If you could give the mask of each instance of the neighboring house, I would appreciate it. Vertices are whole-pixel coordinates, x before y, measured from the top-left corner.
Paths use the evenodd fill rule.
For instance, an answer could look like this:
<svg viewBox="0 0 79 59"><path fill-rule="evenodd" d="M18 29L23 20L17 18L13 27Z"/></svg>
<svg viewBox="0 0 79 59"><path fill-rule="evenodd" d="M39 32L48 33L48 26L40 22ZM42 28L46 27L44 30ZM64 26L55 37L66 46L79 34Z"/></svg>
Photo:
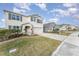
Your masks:
<svg viewBox="0 0 79 59"><path fill-rule="evenodd" d="M52 32L54 28L56 25L54 22L49 22L51 23L45 23L43 26L43 31L46 32Z"/></svg>
<svg viewBox="0 0 79 59"><path fill-rule="evenodd" d="M67 31L68 30L68 26L70 25L64 24L63 23L59 29L59 31Z"/></svg>
<svg viewBox="0 0 79 59"><path fill-rule="evenodd" d="M62 26L63 25L58 25L58 24L54 27L53 32L59 32L59 30Z"/></svg>
<svg viewBox="0 0 79 59"><path fill-rule="evenodd" d="M43 20L41 16L37 15L35 15L25 16L11 11L4 10L5 17L6 21L5 20L6 26L6 28L9 29L18 29L22 31L22 33L29 34L29 35L34 34L42 33L43 31L43 21L42 23Z"/></svg>
<svg viewBox="0 0 79 59"><path fill-rule="evenodd" d="M77 30L78 28L76 26L68 24L62 24L62 27L58 29L60 30L58 31L68 31Z"/></svg>

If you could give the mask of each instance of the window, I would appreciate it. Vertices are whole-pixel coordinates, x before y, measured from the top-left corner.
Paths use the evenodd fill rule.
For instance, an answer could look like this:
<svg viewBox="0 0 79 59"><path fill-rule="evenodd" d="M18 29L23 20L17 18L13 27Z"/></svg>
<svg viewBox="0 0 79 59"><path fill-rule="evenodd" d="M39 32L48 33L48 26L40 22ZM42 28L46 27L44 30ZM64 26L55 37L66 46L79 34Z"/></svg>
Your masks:
<svg viewBox="0 0 79 59"><path fill-rule="evenodd" d="M20 17L18 16L16 16L18 21L19 19L20 21Z"/></svg>
<svg viewBox="0 0 79 59"><path fill-rule="evenodd" d="M31 21L33 21L33 17L31 17Z"/></svg>
<svg viewBox="0 0 79 59"><path fill-rule="evenodd" d="M11 26L9 24L9 29L11 29Z"/></svg>
<svg viewBox="0 0 79 59"><path fill-rule="evenodd" d="M13 29L20 30L21 29L20 26L13 26Z"/></svg>
<svg viewBox="0 0 79 59"><path fill-rule="evenodd" d="M42 23L42 20L38 19L37 18L37 23Z"/></svg>
<svg viewBox="0 0 79 59"><path fill-rule="evenodd" d="M9 18L8 16L9 20L15 20L22 21L22 16L21 15L17 15L13 13L9 13Z"/></svg>
<svg viewBox="0 0 79 59"><path fill-rule="evenodd" d="M11 20L11 13L9 13L9 17L8 15L9 20Z"/></svg>
<svg viewBox="0 0 79 59"><path fill-rule="evenodd" d="M22 16L16 16L16 20L18 20L22 21Z"/></svg>
<svg viewBox="0 0 79 59"><path fill-rule="evenodd" d="M16 26L13 26L13 29L16 29Z"/></svg>
<svg viewBox="0 0 79 59"><path fill-rule="evenodd" d="M20 16L20 20L22 21L22 16Z"/></svg>
<svg viewBox="0 0 79 59"><path fill-rule="evenodd" d="M35 17L34 17L34 21L35 23L37 18Z"/></svg>
<svg viewBox="0 0 79 59"><path fill-rule="evenodd" d="M12 19L15 20L16 20L16 15L14 14L12 14Z"/></svg>
<svg viewBox="0 0 79 59"><path fill-rule="evenodd" d="M17 26L17 29L19 29L19 26Z"/></svg>
<svg viewBox="0 0 79 59"><path fill-rule="evenodd" d="M31 17L31 21L36 22L36 17Z"/></svg>

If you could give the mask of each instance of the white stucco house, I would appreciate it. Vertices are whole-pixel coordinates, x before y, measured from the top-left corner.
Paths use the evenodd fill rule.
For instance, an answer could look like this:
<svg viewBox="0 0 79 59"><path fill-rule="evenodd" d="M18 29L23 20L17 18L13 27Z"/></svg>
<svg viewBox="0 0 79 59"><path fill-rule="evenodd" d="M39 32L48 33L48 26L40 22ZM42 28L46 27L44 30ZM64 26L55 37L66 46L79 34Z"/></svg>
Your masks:
<svg viewBox="0 0 79 59"><path fill-rule="evenodd" d="M43 31L43 18L41 16L37 15L31 15L27 16L17 13L11 11L5 10L4 11L5 18L6 28L9 29L20 29L22 32L23 33L31 35L32 34L36 34L44 32Z"/></svg>

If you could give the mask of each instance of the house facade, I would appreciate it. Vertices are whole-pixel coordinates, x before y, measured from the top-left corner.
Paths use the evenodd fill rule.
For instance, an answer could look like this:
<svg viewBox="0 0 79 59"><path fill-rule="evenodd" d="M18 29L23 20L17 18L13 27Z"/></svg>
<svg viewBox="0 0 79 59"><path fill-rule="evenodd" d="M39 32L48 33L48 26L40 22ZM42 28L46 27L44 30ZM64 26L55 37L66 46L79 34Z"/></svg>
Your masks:
<svg viewBox="0 0 79 59"><path fill-rule="evenodd" d="M29 35L34 34L42 33L43 31L43 18L42 17L38 15L34 15L26 16L13 12L5 10L4 11L5 16L6 22L5 20L6 26L6 28L9 29L18 29L22 31L22 33L27 34Z"/></svg>
<svg viewBox="0 0 79 59"><path fill-rule="evenodd" d="M45 23L43 26L43 31L46 32L51 32L55 29L53 28L57 25L53 22L49 22L51 23Z"/></svg>

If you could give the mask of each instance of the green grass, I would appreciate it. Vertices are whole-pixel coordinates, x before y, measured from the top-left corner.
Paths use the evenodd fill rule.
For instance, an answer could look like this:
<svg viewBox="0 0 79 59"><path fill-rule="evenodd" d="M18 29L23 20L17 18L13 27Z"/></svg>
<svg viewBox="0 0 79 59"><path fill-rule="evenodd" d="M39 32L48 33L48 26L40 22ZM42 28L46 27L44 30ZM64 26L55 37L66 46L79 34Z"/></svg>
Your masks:
<svg viewBox="0 0 79 59"><path fill-rule="evenodd" d="M10 42L4 43L0 45L0 55L5 56L43 56L47 55L47 56L51 55L52 52L58 47L61 42L56 40L43 37L39 36L23 36L25 37L21 37L16 40ZM16 52L10 53L9 54L9 50L13 49L16 48Z"/></svg>

